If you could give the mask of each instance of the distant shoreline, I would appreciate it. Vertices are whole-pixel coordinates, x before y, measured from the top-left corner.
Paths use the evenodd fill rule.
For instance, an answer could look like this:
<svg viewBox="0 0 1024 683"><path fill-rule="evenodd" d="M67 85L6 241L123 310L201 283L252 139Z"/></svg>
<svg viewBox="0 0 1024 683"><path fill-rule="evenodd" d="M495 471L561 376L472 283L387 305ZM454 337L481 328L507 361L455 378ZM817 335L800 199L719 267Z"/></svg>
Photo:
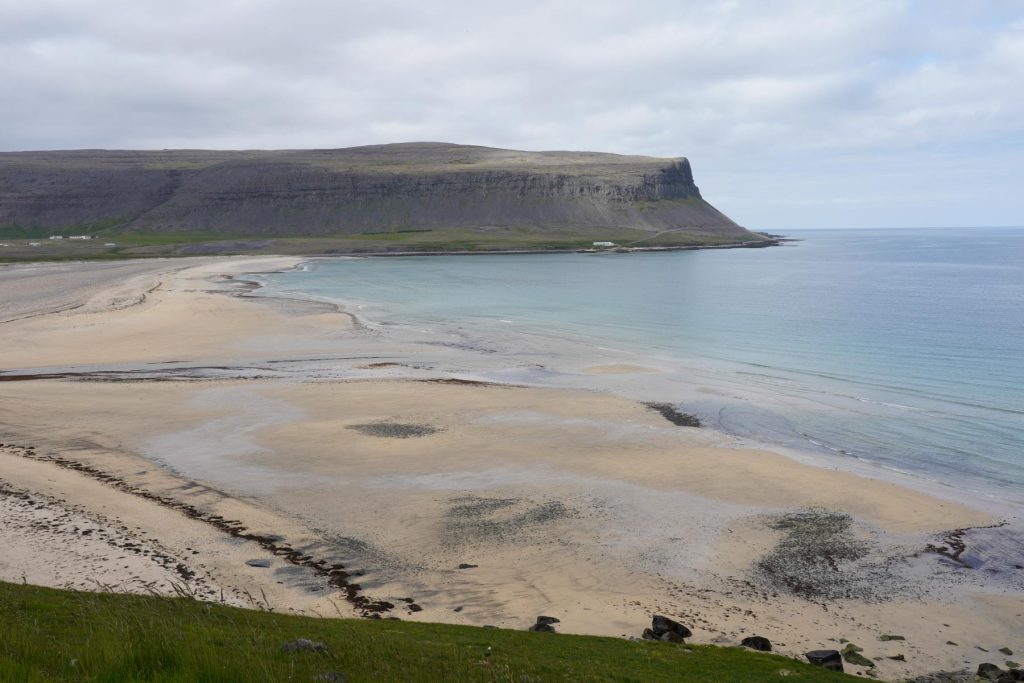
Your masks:
<svg viewBox="0 0 1024 683"><path fill-rule="evenodd" d="M797 239L779 236L774 236L770 239L755 242L735 243L720 245L700 245L649 247L611 247L599 249L518 249L496 250L462 250L358 252L309 254L309 258L329 258L333 256L377 257L418 256L456 256L521 254L526 255L580 253L646 253L725 249L762 248L782 245L789 242L798 241Z"/></svg>
<svg viewBox="0 0 1024 683"><path fill-rule="evenodd" d="M525 254L608 253L652 253L684 251L734 249L753 249L781 246L801 239L766 233L768 237L760 240L722 244L671 245L657 246L630 246L626 244L603 248L573 247L567 248L561 247L547 248L533 247L498 249L364 249L358 247L302 250L297 248L292 251L286 237L261 238L257 236L246 238L231 238L219 241L185 243L169 246L167 251L142 252L113 250L104 252L90 251L58 253L26 253L22 250L13 254L0 248L0 266L15 264L91 261L126 261L138 259L182 258L202 256L211 257L234 257L239 256L272 257L281 256L307 258L353 257L455 256ZM88 248L93 247L87 241L73 246ZM9 245L26 240L5 240ZM66 248L65 243L58 243L61 248Z"/></svg>

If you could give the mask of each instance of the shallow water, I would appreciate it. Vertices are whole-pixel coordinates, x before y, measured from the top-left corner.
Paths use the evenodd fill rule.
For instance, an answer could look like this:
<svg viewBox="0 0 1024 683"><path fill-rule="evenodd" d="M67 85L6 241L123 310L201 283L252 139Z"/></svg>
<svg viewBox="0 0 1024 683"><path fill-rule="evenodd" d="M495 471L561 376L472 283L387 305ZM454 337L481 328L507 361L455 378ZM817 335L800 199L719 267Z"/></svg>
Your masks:
<svg viewBox="0 0 1024 683"><path fill-rule="evenodd" d="M998 492L1000 498L1024 501L1024 267L1024 229L977 229L791 231L801 242L778 248L630 254L572 254L317 260L302 270L266 276L267 294L300 294L346 302L371 321L408 330L455 331L479 346L500 339L507 350L518 334L570 339L574 344L633 353L634 363L712 369L733 388L738 382L756 391L742 401L680 390L675 403L727 432L774 443L867 460L957 486Z"/></svg>

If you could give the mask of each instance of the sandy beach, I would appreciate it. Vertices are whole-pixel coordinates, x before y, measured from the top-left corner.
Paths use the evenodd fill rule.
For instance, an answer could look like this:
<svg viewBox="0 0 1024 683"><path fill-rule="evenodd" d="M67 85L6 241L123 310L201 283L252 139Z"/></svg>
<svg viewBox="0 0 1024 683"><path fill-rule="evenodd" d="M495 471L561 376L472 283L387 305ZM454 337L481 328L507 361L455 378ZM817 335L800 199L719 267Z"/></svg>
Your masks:
<svg viewBox="0 0 1024 683"><path fill-rule="evenodd" d="M80 589L182 594L256 608L332 616L382 616L524 629L541 613L558 617L562 632L638 637L654 612L676 616L694 630L694 641L737 645L747 635L767 636L785 655L856 642L875 663L873 674L887 680L976 667L1003 646L1023 652L1024 578L1019 523L992 509L904 483L823 466L707 429L679 426L640 400L612 391L616 377L657 375L656 364L611 362L580 367L577 389L482 381L470 371L456 372L462 349L397 340L332 304L253 296L245 274L293 268L299 258L236 258L0 267L0 543L0 579Z"/></svg>

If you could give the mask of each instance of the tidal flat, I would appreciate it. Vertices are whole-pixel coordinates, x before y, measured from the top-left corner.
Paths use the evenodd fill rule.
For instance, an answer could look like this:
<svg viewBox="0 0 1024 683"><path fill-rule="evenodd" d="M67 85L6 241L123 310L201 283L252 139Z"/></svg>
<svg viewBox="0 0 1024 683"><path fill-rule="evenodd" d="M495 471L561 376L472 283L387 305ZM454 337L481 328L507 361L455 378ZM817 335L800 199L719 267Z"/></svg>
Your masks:
<svg viewBox="0 0 1024 683"><path fill-rule="evenodd" d="M545 386L521 359L438 334L396 335L331 302L260 297L247 284L255 273L296 268L298 258L214 258L166 262L21 266L0 272L4 306L13 313L0 326L0 423L0 502L4 507L0 579L44 585L193 596L258 609L336 616L386 615L410 620L526 629L540 613L559 618L562 632L637 637L656 612L687 622L697 643L736 644L748 635L767 636L784 655L857 642L883 679L975 667L1001 647L1024 649L1019 639L1024 590L1019 525L995 508L887 474L831 466L687 421L658 395L632 396L661 372L656 363L608 355L575 370L559 368L562 386ZM26 278L48 274L45 291Z"/></svg>

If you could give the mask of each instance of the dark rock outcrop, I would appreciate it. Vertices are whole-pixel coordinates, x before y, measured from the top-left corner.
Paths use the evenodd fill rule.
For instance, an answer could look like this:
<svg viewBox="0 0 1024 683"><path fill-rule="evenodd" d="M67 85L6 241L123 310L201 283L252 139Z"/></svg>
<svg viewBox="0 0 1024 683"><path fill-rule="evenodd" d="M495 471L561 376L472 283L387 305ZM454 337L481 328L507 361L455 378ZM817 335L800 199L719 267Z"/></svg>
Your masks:
<svg viewBox="0 0 1024 683"><path fill-rule="evenodd" d="M536 623L528 628L528 631L535 632L540 632L557 633L553 625L561 622L557 618L546 616L538 616L536 619Z"/></svg>
<svg viewBox="0 0 1024 683"><path fill-rule="evenodd" d="M543 234L579 234L582 229L636 229L652 233L668 230L736 242L756 239L701 198L687 160L579 152L524 152L440 143L409 143L328 150L270 151L118 151L94 150L0 153L0 227L37 228L55 231L202 232L229 235L347 235L377 232L447 229L518 229Z"/></svg>
<svg viewBox="0 0 1024 683"><path fill-rule="evenodd" d="M981 663L978 668L976 674L978 678L999 683L1012 683L1018 681L1024 681L1024 671L1017 669L1012 669L1005 671L995 664L991 663Z"/></svg>
<svg viewBox="0 0 1024 683"><path fill-rule="evenodd" d="M652 621L651 632L660 639L667 633L672 633L684 638L692 636L691 630L678 622L662 615L654 615Z"/></svg>
<svg viewBox="0 0 1024 683"><path fill-rule="evenodd" d="M772 645L768 639L760 636L752 636L744 638L741 642L741 646L749 648L757 651L770 652L772 651Z"/></svg>
<svg viewBox="0 0 1024 683"><path fill-rule="evenodd" d="M841 672L844 670L842 657L838 650L816 650L805 653L807 660L813 665L829 670Z"/></svg>
<svg viewBox="0 0 1024 683"><path fill-rule="evenodd" d="M976 672L978 677L985 678L992 681L996 681L1003 672L997 665L990 663L981 663Z"/></svg>

